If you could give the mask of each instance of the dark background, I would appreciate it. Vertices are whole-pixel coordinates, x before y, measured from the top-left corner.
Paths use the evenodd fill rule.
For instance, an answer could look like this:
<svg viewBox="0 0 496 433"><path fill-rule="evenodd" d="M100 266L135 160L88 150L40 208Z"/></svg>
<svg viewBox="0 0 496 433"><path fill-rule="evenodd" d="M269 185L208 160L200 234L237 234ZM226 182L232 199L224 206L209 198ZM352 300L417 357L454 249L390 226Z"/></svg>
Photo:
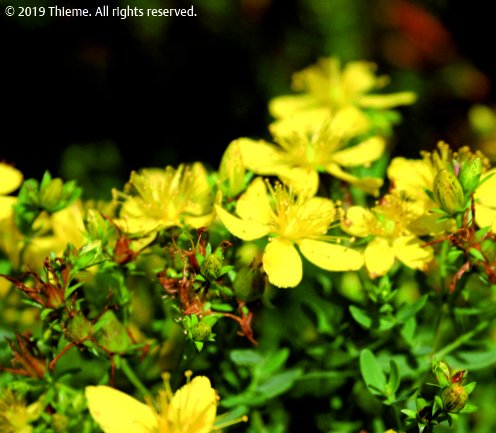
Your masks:
<svg viewBox="0 0 496 433"><path fill-rule="evenodd" d="M94 190L125 181L132 169L200 160L216 168L223 151L230 141L241 136L265 137L268 122L267 101L273 96L290 91L291 74L326 55L339 55L344 60L363 59L377 62L381 73L391 74L392 81L388 91L410 89L419 93L419 103L402 109L403 123L397 127L395 152L416 157L419 149L433 147L440 138L458 147L471 139L466 124L467 110L475 103L493 104L494 96L495 58L492 45L493 18L482 0L467 2L456 1L296 0L124 1L1 1L0 21L2 102L3 110L0 132L0 158L18 167L28 177L41 177L46 169L53 174L94 184ZM187 7L195 5L196 18L152 18L6 17L3 10L7 5L85 7L92 9L98 6Z"/></svg>

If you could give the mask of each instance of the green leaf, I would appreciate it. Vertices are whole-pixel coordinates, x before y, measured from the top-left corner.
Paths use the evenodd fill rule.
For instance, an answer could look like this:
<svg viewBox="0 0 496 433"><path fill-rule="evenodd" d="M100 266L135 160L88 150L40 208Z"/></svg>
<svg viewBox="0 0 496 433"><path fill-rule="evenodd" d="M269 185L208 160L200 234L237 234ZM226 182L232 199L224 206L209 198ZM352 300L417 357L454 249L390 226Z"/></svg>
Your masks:
<svg viewBox="0 0 496 433"><path fill-rule="evenodd" d="M66 287L64 295L64 298L67 299L80 287L83 286L84 282L80 282L68 287Z"/></svg>
<svg viewBox="0 0 496 433"><path fill-rule="evenodd" d="M363 327L367 329L371 329L373 322L373 318L365 311L355 306L351 305L349 308L350 312L352 316L355 320L358 323Z"/></svg>
<svg viewBox="0 0 496 433"><path fill-rule="evenodd" d="M390 359L390 373L387 385L387 388L390 393L393 394L398 390L400 383L401 379L400 377L400 373L398 365L394 359Z"/></svg>
<svg viewBox="0 0 496 433"><path fill-rule="evenodd" d="M468 403L460 410L459 414L466 413L473 413L477 411L478 409L478 407L472 404Z"/></svg>
<svg viewBox="0 0 496 433"><path fill-rule="evenodd" d="M384 395L386 386L386 377L374 354L368 349L363 349L360 355L360 370L363 378L367 386L373 395Z"/></svg>
<svg viewBox="0 0 496 433"><path fill-rule="evenodd" d="M283 367L290 353L289 349L285 348L272 352L266 355L263 363L258 364L253 374L259 379L263 381L264 378L272 376L276 372Z"/></svg>
<svg viewBox="0 0 496 433"><path fill-rule="evenodd" d="M416 315L420 311L424 308L425 305L428 298L428 294L422 296L413 303L404 304L399 310L396 317L399 323L403 324Z"/></svg>
<svg viewBox="0 0 496 433"><path fill-rule="evenodd" d="M460 366L463 368L468 368L471 370L476 370L488 368L494 366L496 363L496 349L491 350L471 351L462 351L456 352L456 356L452 356L448 357L449 362Z"/></svg>
<svg viewBox="0 0 496 433"><path fill-rule="evenodd" d="M392 328L395 324L393 320L387 316L383 316L373 315L355 306L351 305L349 309L352 316L360 325L366 329L378 329L382 331L385 331Z"/></svg>
<svg viewBox="0 0 496 433"><path fill-rule="evenodd" d="M464 255L464 252L459 250L451 250L448 254L448 261L451 263L455 262L456 260Z"/></svg>
<svg viewBox="0 0 496 433"><path fill-rule="evenodd" d="M291 388L298 377L302 376L303 370L298 368L288 370L273 376L268 380L259 386L257 387L256 391L262 394L267 399L273 398L285 392Z"/></svg>
<svg viewBox="0 0 496 433"><path fill-rule="evenodd" d="M199 353L203 349L204 343L205 342L199 341L194 341L194 343Z"/></svg>
<svg viewBox="0 0 496 433"><path fill-rule="evenodd" d="M476 382L474 381L468 384L463 386L465 390L468 394L472 393L475 388L476 384Z"/></svg>
<svg viewBox="0 0 496 433"><path fill-rule="evenodd" d="M242 366L253 366L263 362L264 358L260 354L253 350L249 349L245 350L232 350L230 353L230 357L233 362L237 365Z"/></svg>
<svg viewBox="0 0 496 433"><path fill-rule="evenodd" d="M405 322L401 328L400 332L402 336L409 345L413 346L415 337L416 335L417 323L415 317L411 317L410 319Z"/></svg>
<svg viewBox="0 0 496 433"><path fill-rule="evenodd" d="M483 254L478 250L474 248L470 248L469 251L470 255L471 255L477 259L477 260L484 261L486 260Z"/></svg>
<svg viewBox="0 0 496 433"><path fill-rule="evenodd" d="M403 409L400 411L408 417L406 418L412 419L416 419L417 413L416 411L408 409Z"/></svg>
<svg viewBox="0 0 496 433"><path fill-rule="evenodd" d="M54 310L50 308L44 308L41 313L40 316L40 317L42 320L43 321L47 318L49 314L53 312Z"/></svg>
<svg viewBox="0 0 496 433"><path fill-rule="evenodd" d="M212 309L216 311L229 312L233 311L233 307L229 304L220 302L219 303L215 302L212 302Z"/></svg>

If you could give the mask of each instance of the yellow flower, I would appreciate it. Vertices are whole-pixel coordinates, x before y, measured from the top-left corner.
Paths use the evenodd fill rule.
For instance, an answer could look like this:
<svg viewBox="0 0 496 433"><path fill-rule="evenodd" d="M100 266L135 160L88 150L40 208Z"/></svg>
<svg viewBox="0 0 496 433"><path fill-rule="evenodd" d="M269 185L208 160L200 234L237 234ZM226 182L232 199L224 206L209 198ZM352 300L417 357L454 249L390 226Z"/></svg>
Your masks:
<svg viewBox="0 0 496 433"><path fill-rule="evenodd" d="M132 172L124 192L118 192L114 190L114 199L123 200L117 224L128 233L143 236L169 227L190 225L195 228L208 225L213 219L211 190L208 181L207 171L200 162L189 165L182 164L176 169L169 166L164 169L144 169L139 172Z"/></svg>
<svg viewBox="0 0 496 433"><path fill-rule="evenodd" d="M422 159L409 159L402 157L393 158L387 170L387 174L392 186L391 192L403 194L408 197L411 202L417 207L417 212L418 220L410 222L410 230L417 235L432 234L438 234L446 230L455 230L454 220L446 220L441 223L439 221L440 215L431 211L439 206L426 192L426 190L434 191L434 180L439 170L448 168L448 160L452 158L451 152L447 144L440 142L438 145L438 150L432 153L426 152L422 152Z"/></svg>
<svg viewBox="0 0 496 433"><path fill-rule="evenodd" d="M21 172L10 165L0 162L0 220L8 218L13 212L13 205L15 204L16 198L7 195L19 188L23 180L23 176Z"/></svg>
<svg viewBox="0 0 496 433"><path fill-rule="evenodd" d="M9 218L0 220L0 249L9 259L15 268L26 267L33 270L39 269L43 263L43 259L53 252L59 256L69 243L78 248L84 244L86 231L83 220L83 203L78 199L68 207L50 215L43 211L33 225L37 236L27 239L16 227L13 215Z"/></svg>
<svg viewBox="0 0 496 433"><path fill-rule="evenodd" d="M104 433L208 433L219 428L215 425L218 397L208 378L204 376L197 376L173 394L170 388L167 376L165 376L165 387L159 391L155 409L152 402L145 404L118 390L107 386L88 386L85 390L89 411L94 420L98 423Z"/></svg>
<svg viewBox="0 0 496 433"><path fill-rule="evenodd" d="M304 257L317 266L330 271L358 270L363 264L363 257L359 252L347 247L326 242L329 238L326 234L331 225L339 219L340 215L333 202L325 198L296 195L279 183L273 188L261 178L256 178L237 202L236 211L239 217L232 215L220 206L216 205L217 214L224 225L234 236L247 241L269 236L269 241L263 253L263 267L273 285L284 288L297 286L302 279L303 274L301 258L295 244Z"/></svg>
<svg viewBox="0 0 496 433"><path fill-rule="evenodd" d="M277 118L282 118L295 113L322 107L328 108L332 110L352 106L363 108L388 109L399 105L412 104L416 98L415 94L411 92L401 92L390 94L370 94L369 92L382 88L389 82L388 77L374 75L377 67L373 62L355 61L349 63L342 69L338 58L321 58L317 63L294 74L292 86L294 90L304 92L300 95L287 95L276 97L270 101L269 108L272 115Z"/></svg>
<svg viewBox="0 0 496 433"><path fill-rule="evenodd" d="M445 169L451 170L456 173L463 161L468 161L476 157L481 159L482 167L481 185L475 191L475 217L477 224L481 227L491 226L493 231L496 229L496 202L493 191L496 187L496 177L491 175L496 173L496 169L488 170L489 162L487 158L479 152L472 153L467 147L462 147L456 152L451 152L447 143L439 142L437 150L431 153L423 152L423 159L408 159L401 157L394 158L389 165L387 173L392 185L392 191L406 193L419 208L420 218L409 227L416 234L435 234L445 231L455 231L454 220L448 220L438 223L439 215L431 212L440 206L428 196L426 190L434 191L434 181L438 172Z"/></svg>
<svg viewBox="0 0 496 433"><path fill-rule="evenodd" d="M40 400L27 406L25 400L7 389L0 396L0 432L5 433L30 433L34 431L31 423L39 418L43 410L43 406Z"/></svg>
<svg viewBox="0 0 496 433"><path fill-rule="evenodd" d="M384 275L391 269L397 259L409 268L425 270L433 258L433 249L429 246L423 246L424 242L414 235L409 228L409 224L418 218L415 206L403 197L395 195L388 195L382 199L380 203L371 210L358 206L353 206L349 208L342 226L345 231L355 236L362 237L373 236L373 238L367 245L364 252L366 268L372 278Z"/></svg>
<svg viewBox="0 0 496 433"><path fill-rule="evenodd" d="M367 122L359 111L352 107L348 107L331 116L328 111L316 110L298 114L273 123L269 126L277 146L261 140L257 141L246 138L237 140L244 163L249 170L261 175L275 175L296 191L311 195L316 194L319 184L319 172L326 172L371 194L378 195L383 180L378 178L358 178L342 169L371 164L383 154L385 147L385 140L379 136L370 137L353 146L348 146L350 139L366 131Z"/></svg>

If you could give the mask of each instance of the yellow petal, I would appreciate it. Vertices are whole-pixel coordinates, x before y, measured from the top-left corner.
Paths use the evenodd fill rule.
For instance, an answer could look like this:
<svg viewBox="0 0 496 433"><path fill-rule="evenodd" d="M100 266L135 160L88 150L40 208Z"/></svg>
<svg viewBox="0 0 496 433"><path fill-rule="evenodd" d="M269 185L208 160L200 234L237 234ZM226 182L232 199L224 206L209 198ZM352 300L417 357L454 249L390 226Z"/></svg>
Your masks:
<svg viewBox="0 0 496 433"><path fill-rule="evenodd" d="M475 210L475 214L477 225L482 228L489 226L493 227L492 231L495 231L494 228L496 225L496 209L482 204L476 204Z"/></svg>
<svg viewBox="0 0 496 433"><path fill-rule="evenodd" d="M294 114L295 113L316 108L320 105L316 98L310 95L284 95L273 98L269 102L269 111L272 116L276 118L283 118Z"/></svg>
<svg viewBox="0 0 496 433"><path fill-rule="evenodd" d="M345 89L347 94L351 97L368 91L381 84L381 77L376 77L374 73L377 67L375 63L363 61L354 61L348 63L343 70L341 79L343 88Z"/></svg>
<svg viewBox="0 0 496 433"><path fill-rule="evenodd" d="M492 176L483 182L476 190L475 194L475 198L477 202L489 207L496 208L496 196L495 192L496 188L496 169L492 169L482 176L482 181L489 176Z"/></svg>
<svg viewBox="0 0 496 433"><path fill-rule="evenodd" d="M262 140L254 140L247 138L241 138L237 140L244 165L250 170L258 174L273 174L279 167L284 166L284 158L282 152L274 145Z"/></svg>
<svg viewBox="0 0 496 433"><path fill-rule="evenodd" d="M395 258L394 252L392 247L386 239L377 237L368 244L365 250L365 265L371 277L375 278L386 274L393 265Z"/></svg>
<svg viewBox="0 0 496 433"><path fill-rule="evenodd" d="M425 270L433 258L433 249L429 246L422 246L425 242L412 235L407 236L401 236L394 240L393 245L394 255L404 264L413 269Z"/></svg>
<svg viewBox="0 0 496 433"><path fill-rule="evenodd" d="M333 134L337 137L341 137L343 139L348 139L368 130L370 121L360 110L353 106L348 106L336 112L332 120L331 126Z"/></svg>
<svg viewBox="0 0 496 433"><path fill-rule="evenodd" d="M214 219L215 217L215 212L212 211L212 212L206 215L200 216L191 216L185 215L183 219L184 224L190 226L194 228L206 227L210 225Z"/></svg>
<svg viewBox="0 0 496 433"><path fill-rule="evenodd" d="M14 197L4 196L0 196L0 220L5 219L9 217L13 214L13 206L16 202L16 198Z"/></svg>
<svg viewBox="0 0 496 433"><path fill-rule="evenodd" d="M312 235L318 235L325 234L328 230L330 224L338 219L338 212L334 204L331 200L321 197L312 197L301 204L296 215L296 219L307 225L307 230L311 227Z"/></svg>
<svg viewBox="0 0 496 433"><path fill-rule="evenodd" d="M248 187L246 191L238 200L236 206L236 211L240 218L244 220L254 221L261 224L265 225L269 223L273 214L265 182L262 178L256 178Z"/></svg>
<svg viewBox="0 0 496 433"><path fill-rule="evenodd" d="M228 231L238 238L248 241L258 239L268 234L270 229L267 226L251 220L243 220L231 214L218 205L214 205L218 216Z"/></svg>
<svg viewBox="0 0 496 433"><path fill-rule="evenodd" d="M276 238L270 241L264 250L263 259L263 267L268 276L270 283L281 288L286 288L295 287L301 282L303 273L301 257L295 247L288 241L284 239Z"/></svg>
<svg viewBox="0 0 496 433"><path fill-rule="evenodd" d="M354 236L365 237L371 234L371 231L376 223L376 217L370 210L360 206L352 206L347 210L345 219L342 224L342 229L346 232Z"/></svg>
<svg viewBox="0 0 496 433"><path fill-rule="evenodd" d="M418 160L408 159L401 157L396 157L391 162L387 170L387 174L393 185L396 190L409 192L415 197L422 198L425 200L430 200L426 193L424 191L426 188L432 191L433 187L434 179L435 174L431 166L424 160Z"/></svg>
<svg viewBox="0 0 496 433"><path fill-rule="evenodd" d="M298 195L308 197L312 197L317 193L319 184L319 176L316 170L313 170L309 168L297 167L292 168L284 168L278 171L278 176L282 182L293 188L293 191Z"/></svg>
<svg viewBox="0 0 496 433"><path fill-rule="evenodd" d="M344 171L338 165L333 163L334 164L328 164L325 168L327 172L335 177L344 181L374 196L379 196L379 191L384 181L380 178L375 178L369 177L359 178Z"/></svg>
<svg viewBox="0 0 496 433"><path fill-rule="evenodd" d="M106 386L87 386L85 390L89 411L94 420L98 423L104 433L148 433L157 429L157 421L151 408L145 404L122 392L113 388Z"/></svg>
<svg viewBox="0 0 496 433"><path fill-rule="evenodd" d="M21 185L23 178L22 172L7 164L0 162L0 195L8 194L14 191Z"/></svg>
<svg viewBox="0 0 496 433"><path fill-rule="evenodd" d="M391 108L402 105L408 105L412 104L416 101L417 97L415 93L407 91L395 93L382 95L365 95L359 98L359 106L366 108L385 109Z"/></svg>
<svg viewBox="0 0 496 433"><path fill-rule="evenodd" d="M303 256L308 260L320 268L337 272L358 270L363 266L364 262L363 254L356 250L342 245L307 239L298 242L299 248Z"/></svg>
<svg viewBox="0 0 496 433"><path fill-rule="evenodd" d="M370 163L378 159L384 153L385 147L385 140L380 137L372 137L356 145L337 152L332 156L332 160L341 166L348 167L354 167Z"/></svg>
<svg viewBox="0 0 496 433"><path fill-rule="evenodd" d="M424 236L428 235L433 236L438 235L444 232L454 233L457 229L455 220L451 218L450 219L440 220L440 214L436 213L428 213L425 211L426 213L422 214L408 225L409 232L418 236Z"/></svg>
<svg viewBox="0 0 496 433"><path fill-rule="evenodd" d="M316 109L307 110L292 114L270 124L269 129L271 133L276 139L277 142L279 142L278 138L291 137L296 134L301 135L312 134L319 130L325 122L330 120L330 110L326 108L314 108Z"/></svg>
<svg viewBox="0 0 496 433"><path fill-rule="evenodd" d="M114 220L115 224L122 230L126 233L138 236L146 236L152 232L166 227L160 224L160 221L154 218L145 217L145 216L137 218L129 217L124 216L124 217Z"/></svg>
<svg viewBox="0 0 496 433"><path fill-rule="evenodd" d="M84 213L82 201L77 200L69 206L51 215L51 223L53 232L57 238L62 239L78 248L85 244L86 239L85 235L86 231L84 223Z"/></svg>
<svg viewBox="0 0 496 433"><path fill-rule="evenodd" d="M215 421L217 405L217 396L216 392L212 387L209 379L204 376L197 376L177 391L174 395L171 401L168 412L168 417L171 433L181 432L196 433L210 433L213 427Z"/></svg>

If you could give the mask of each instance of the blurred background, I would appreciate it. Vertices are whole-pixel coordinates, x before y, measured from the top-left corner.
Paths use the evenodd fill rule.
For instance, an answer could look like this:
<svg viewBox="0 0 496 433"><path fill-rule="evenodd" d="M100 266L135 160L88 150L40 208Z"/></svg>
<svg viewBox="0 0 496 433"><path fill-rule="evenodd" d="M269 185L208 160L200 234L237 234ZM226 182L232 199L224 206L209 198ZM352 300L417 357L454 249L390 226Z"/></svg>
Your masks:
<svg viewBox="0 0 496 433"><path fill-rule="evenodd" d="M15 165L28 177L41 178L45 170L67 179L76 179L85 187L87 196L110 198L110 186L121 187L133 169L199 160L217 169L222 153L231 140L244 136L266 138L269 118L267 103L271 97L291 92L291 75L324 56L337 55L344 62L360 59L377 62L379 73L391 75L391 83L384 91L413 90L420 96L416 104L400 109L404 120L396 129L394 153L417 158L420 149L431 149L441 139L456 147L467 145L484 148L490 155L495 154L496 118L494 114L496 62L492 47L493 20L488 3L481 0L466 2L441 0L197 0L0 0L1 77L3 110L0 132L0 159ZM8 17L4 12L7 5L22 6L100 7L176 8L193 6L197 17L91 17Z"/></svg>

